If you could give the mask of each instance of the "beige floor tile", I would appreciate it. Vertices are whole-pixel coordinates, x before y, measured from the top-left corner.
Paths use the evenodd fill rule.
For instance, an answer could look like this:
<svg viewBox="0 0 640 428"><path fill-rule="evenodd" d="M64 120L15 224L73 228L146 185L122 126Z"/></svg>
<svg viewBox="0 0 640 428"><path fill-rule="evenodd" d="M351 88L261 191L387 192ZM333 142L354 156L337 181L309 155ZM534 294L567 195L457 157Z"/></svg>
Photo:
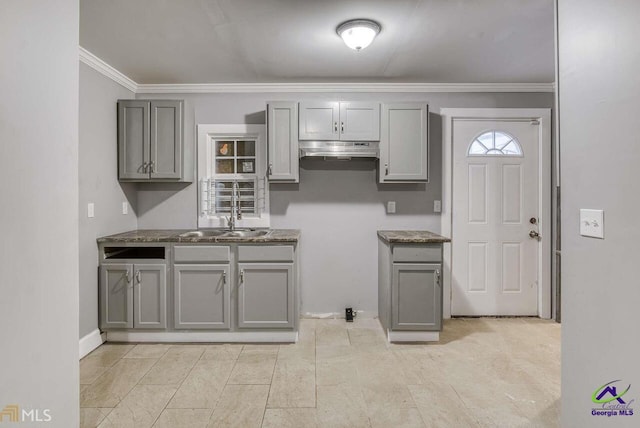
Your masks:
<svg viewBox="0 0 640 428"><path fill-rule="evenodd" d="M244 356L255 355L259 354L262 355L277 356L279 349L280 345L276 344L250 344L248 345L244 345L240 356Z"/></svg>
<svg viewBox="0 0 640 428"><path fill-rule="evenodd" d="M316 382L318 386L353 385L358 385L357 364L352 360L346 359L343 361L338 360L320 361L316 362Z"/></svg>
<svg viewBox="0 0 640 428"><path fill-rule="evenodd" d="M80 408L80 428L96 428L105 418L112 410L112 408Z"/></svg>
<svg viewBox="0 0 640 428"><path fill-rule="evenodd" d="M107 359L113 359L117 360L123 357L136 346L133 344L109 343L105 343L100 346L94 350L84 358L101 356ZM116 362L113 360L112 364Z"/></svg>
<svg viewBox="0 0 640 428"><path fill-rule="evenodd" d="M276 363L267 404L267 408L316 407L315 361L295 360L278 360Z"/></svg>
<svg viewBox="0 0 640 428"><path fill-rule="evenodd" d="M166 385L137 385L106 417L100 425L100 428L114 427L121 428L129 427L142 428L152 427L158 417L177 389Z"/></svg>
<svg viewBox="0 0 640 428"><path fill-rule="evenodd" d="M80 384L88 384L92 383L123 357L127 355L134 347L134 345L110 344L104 344L97 348L88 355L83 358L80 362Z"/></svg>
<svg viewBox="0 0 640 428"><path fill-rule="evenodd" d="M311 428L318 427L316 412L317 414L316 408L299 408L277 409L271 409L267 408L265 413L262 428Z"/></svg>
<svg viewBox="0 0 640 428"><path fill-rule="evenodd" d="M96 379L106 372L111 366L103 364L99 359L95 359L88 357L81 360L79 365L80 367L80 384L84 385L93 383Z"/></svg>
<svg viewBox="0 0 640 428"><path fill-rule="evenodd" d="M137 344L124 358L161 358L171 347L171 345L163 344Z"/></svg>
<svg viewBox="0 0 640 428"><path fill-rule="evenodd" d="M335 325L327 323L326 320L320 320L316 326L316 345L329 345L333 346L344 345L350 345L348 333L346 327L342 325ZM320 321L326 321L321 323Z"/></svg>
<svg viewBox="0 0 640 428"><path fill-rule="evenodd" d="M167 407L169 408L188 409L211 409L215 408L235 363L233 360L199 360L180 386L178 390Z"/></svg>
<svg viewBox="0 0 640 428"><path fill-rule="evenodd" d="M249 428L261 426L269 390L269 385L227 385L224 390L209 423L208 427L238 427Z"/></svg>
<svg viewBox="0 0 640 428"><path fill-rule="evenodd" d="M304 343L297 342L299 343L292 344L280 345L277 357L278 360L287 360L304 361L315 362L315 343L309 342L302 342Z"/></svg>
<svg viewBox="0 0 640 428"><path fill-rule="evenodd" d="M326 427L342 427L346 428L363 427L371 427L367 413L367 408L358 385L354 385L348 389L341 385L337 386L317 386L317 417L319 426Z"/></svg>
<svg viewBox="0 0 640 428"><path fill-rule="evenodd" d="M372 428L387 428L391 427L396 428L423 428L426 426L423 421L421 416L417 408L398 408L380 407L373 409L369 408L369 417Z"/></svg>
<svg viewBox="0 0 640 428"><path fill-rule="evenodd" d="M187 346L182 347L178 346L171 347L149 372L144 377L140 382L141 384L158 385L178 385L182 383L198 360L199 360L204 351L204 346Z"/></svg>
<svg viewBox="0 0 640 428"><path fill-rule="evenodd" d="M243 350L235 364L228 381L229 384L238 384L257 385L259 384L270 385L278 352L274 353L272 352L264 353L254 350L246 352Z"/></svg>
<svg viewBox="0 0 640 428"><path fill-rule="evenodd" d="M222 344L218 345L210 345L206 347L204 352L201 358L203 360L236 360L243 349L243 345L239 344Z"/></svg>
<svg viewBox="0 0 640 428"><path fill-rule="evenodd" d="M355 346L362 345L379 345L386 346L387 341L382 331L380 330L361 328L353 328L347 330L349 338L351 345Z"/></svg>
<svg viewBox="0 0 640 428"><path fill-rule="evenodd" d="M477 427L477 422L475 418L460 400L455 391L449 384L443 384L432 383L425 385L409 385L408 388L426 426L431 427L445 428L450 427Z"/></svg>
<svg viewBox="0 0 640 428"><path fill-rule="evenodd" d="M363 397L368 409L396 408L399 409L414 408L416 405L411 395L407 385L398 383L370 383L361 387Z"/></svg>
<svg viewBox="0 0 640 428"><path fill-rule="evenodd" d="M80 407L115 407L131 390L150 369L158 361L155 359L122 359L101 376L92 384L81 392L80 401Z"/></svg>
<svg viewBox="0 0 640 428"><path fill-rule="evenodd" d="M153 427L156 428L206 428L213 410L207 409L165 409L160 416Z"/></svg>

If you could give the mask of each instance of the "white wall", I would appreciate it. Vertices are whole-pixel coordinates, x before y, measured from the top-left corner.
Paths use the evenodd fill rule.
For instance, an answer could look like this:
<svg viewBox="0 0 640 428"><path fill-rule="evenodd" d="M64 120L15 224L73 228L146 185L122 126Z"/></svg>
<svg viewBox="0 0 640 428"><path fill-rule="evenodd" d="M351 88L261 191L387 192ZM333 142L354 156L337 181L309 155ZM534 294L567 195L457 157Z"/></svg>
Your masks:
<svg viewBox="0 0 640 428"><path fill-rule="evenodd" d="M638 218L640 199L636 186L640 178L640 80L637 73L640 68L640 28L638 24L640 4L637 0L614 0L607 2L592 0L559 0L560 127L562 204L562 427L640 427L640 346L637 329L640 324L640 286L638 272L640 229ZM620 378L624 387L631 383L631 389L622 399L627 402L634 399L635 415L630 417L591 416L592 407L591 396L597 387ZM579 208L605 209L604 240L582 237L579 233Z"/></svg>
<svg viewBox="0 0 640 428"><path fill-rule="evenodd" d="M133 99L135 94L84 64L80 62L79 114L79 232L80 266L79 270L80 328L79 334L81 338L98 328L98 254L96 238L137 228L137 218L134 210L137 205L135 184L117 182L117 99ZM90 201L95 205L95 218L87 218L87 205ZM122 202L127 202L131 207L127 215L122 214Z"/></svg>
<svg viewBox="0 0 640 428"><path fill-rule="evenodd" d="M302 313L342 312L346 306L377 313L377 244L376 231L380 229L427 229L438 232L440 228L440 216L433 212L433 199L441 199L441 119L432 113L430 118L431 130L431 180L430 184L377 185L376 163L372 161L331 162L302 160L300 184L270 184L272 228L301 228ZM475 93L464 94L458 93L409 94L403 93L295 94L218 94L154 95L138 94L135 98L178 98L186 100L186 126L192 130L197 123L264 123L266 101L273 100L327 99L337 100L427 101L433 113L442 107L553 107L553 94ZM197 185L174 184L140 185L138 195L138 228L197 228ZM397 214L387 215L384 206L389 199L397 202ZM192 138L186 143L194 144Z"/></svg>
<svg viewBox="0 0 640 428"><path fill-rule="evenodd" d="M73 427L79 424L78 393L78 49L79 4L77 0L60 0L53 2L26 0L4 0L0 11L0 90L2 94L0 105L0 246L0 336L2 343L0 370L0 409L9 404L16 404L25 409L50 410L52 427Z"/></svg>

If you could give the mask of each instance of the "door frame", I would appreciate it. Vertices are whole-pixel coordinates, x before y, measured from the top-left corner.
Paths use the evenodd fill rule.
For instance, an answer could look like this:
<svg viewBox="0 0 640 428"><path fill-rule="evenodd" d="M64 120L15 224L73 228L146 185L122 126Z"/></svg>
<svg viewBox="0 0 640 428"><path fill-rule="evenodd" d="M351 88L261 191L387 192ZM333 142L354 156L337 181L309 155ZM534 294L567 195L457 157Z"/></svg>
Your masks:
<svg viewBox="0 0 640 428"><path fill-rule="evenodd" d="M526 120L539 121L539 134L540 138L539 151L539 228L542 239L538 251L539 260L538 275L538 317L546 319L551 319L552 295L551 264L552 234L551 213L552 181L551 156L552 148L551 133L552 125L550 108L440 108L443 123L442 174L442 198L441 231L443 235L451 238L452 242L444 244L443 261L444 301L443 314L444 318L451 318L451 306L452 292L451 283L453 267L452 262L452 243L456 241L452 233L453 149L453 126L455 120L522 119Z"/></svg>

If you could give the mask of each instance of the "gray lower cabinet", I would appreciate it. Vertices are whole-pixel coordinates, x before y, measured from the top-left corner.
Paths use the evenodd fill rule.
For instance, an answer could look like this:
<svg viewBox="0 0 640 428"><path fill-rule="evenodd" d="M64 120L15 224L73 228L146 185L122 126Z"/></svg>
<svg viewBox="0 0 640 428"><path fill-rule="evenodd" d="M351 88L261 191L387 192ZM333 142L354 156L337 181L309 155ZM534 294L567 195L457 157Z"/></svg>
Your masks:
<svg viewBox="0 0 640 428"><path fill-rule="evenodd" d="M230 264L219 265L213 264L175 264L174 269L174 316L176 329L230 329Z"/></svg>
<svg viewBox="0 0 640 428"><path fill-rule="evenodd" d="M100 283L101 307L100 324L102 328L130 328L153 329L165 329L167 325L166 320L166 264L124 264L110 263L101 265Z"/></svg>
<svg viewBox="0 0 640 428"><path fill-rule="evenodd" d="M391 327L395 330L433 330L437 331L441 330L442 318L440 276L441 264L394 263L392 267L391 307Z"/></svg>
<svg viewBox="0 0 640 428"><path fill-rule="evenodd" d="M292 263L238 263L239 276L238 297L238 327L243 328L294 328L294 272Z"/></svg>
<svg viewBox="0 0 640 428"><path fill-rule="evenodd" d="M379 282L379 318L384 328L390 331L440 331L442 327L442 304L443 300L441 275L442 257L442 244L407 244L403 243L391 244L379 238L378 278Z"/></svg>

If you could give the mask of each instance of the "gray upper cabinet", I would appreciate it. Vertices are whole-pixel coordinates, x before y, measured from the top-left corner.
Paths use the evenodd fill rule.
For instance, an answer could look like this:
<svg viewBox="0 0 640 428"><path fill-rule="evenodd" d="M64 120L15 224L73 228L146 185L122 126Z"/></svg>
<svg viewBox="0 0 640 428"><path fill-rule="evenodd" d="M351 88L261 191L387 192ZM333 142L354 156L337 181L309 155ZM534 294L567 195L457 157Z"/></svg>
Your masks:
<svg viewBox="0 0 640 428"><path fill-rule="evenodd" d="M293 263L238 263L239 274L238 295L238 327L255 329L268 328L294 328L294 288Z"/></svg>
<svg viewBox="0 0 640 428"><path fill-rule="evenodd" d="M100 280L99 284L101 305L100 306L100 324L101 328L133 328L133 288L132 284L133 276L133 266L130 264L103 264L100 268Z"/></svg>
<svg viewBox="0 0 640 428"><path fill-rule="evenodd" d="M230 329L230 264L175 264L174 269L174 312L176 329Z"/></svg>
<svg viewBox="0 0 640 428"><path fill-rule="evenodd" d="M407 330L440 331L442 316L441 312L442 304L442 293L440 281L441 264L394 263L392 268L391 305L391 327L395 330Z"/></svg>
<svg viewBox="0 0 640 428"><path fill-rule="evenodd" d="M428 105L421 103L394 103L383 105L382 112L380 144L380 164L379 179L380 183L391 182L428 182L429 149L428 144Z"/></svg>
<svg viewBox="0 0 640 428"><path fill-rule="evenodd" d="M124 181L179 181L184 178L183 157L183 100L119 100L118 105L118 162L119 180Z"/></svg>
<svg viewBox="0 0 640 428"><path fill-rule="evenodd" d="M154 264L128 264L106 263L100 266L100 328L116 328L166 329L166 265L162 263Z"/></svg>
<svg viewBox="0 0 640 428"><path fill-rule="evenodd" d="M165 329L167 325L166 318L166 264L136 264L134 267L134 300L135 304L134 313L134 328L159 329Z"/></svg>
<svg viewBox="0 0 640 428"><path fill-rule="evenodd" d="M291 182L295 183L299 182L298 128L298 107L296 102L272 102L268 104L267 112L268 128L268 180L274 182Z"/></svg>
<svg viewBox="0 0 640 428"><path fill-rule="evenodd" d="M299 110L299 140L312 140L375 141L380 140L380 104L372 102L301 102Z"/></svg>

